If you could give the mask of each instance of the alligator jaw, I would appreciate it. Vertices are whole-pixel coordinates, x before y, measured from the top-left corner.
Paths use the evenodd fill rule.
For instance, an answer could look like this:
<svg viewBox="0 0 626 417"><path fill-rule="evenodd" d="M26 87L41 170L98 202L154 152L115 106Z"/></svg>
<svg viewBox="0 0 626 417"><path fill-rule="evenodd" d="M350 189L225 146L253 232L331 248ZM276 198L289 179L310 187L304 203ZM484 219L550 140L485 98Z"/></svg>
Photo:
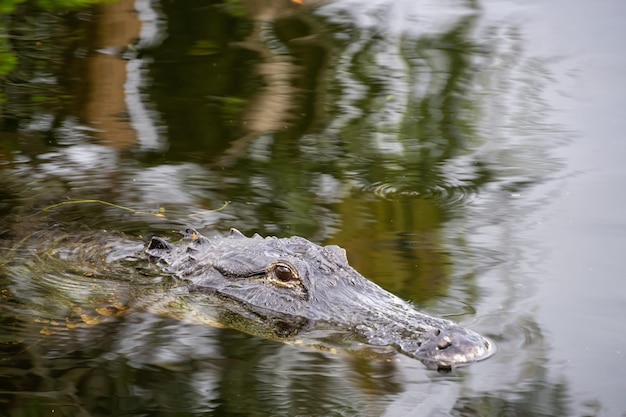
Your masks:
<svg viewBox="0 0 626 417"><path fill-rule="evenodd" d="M350 309L360 312L354 315L361 318L361 323L353 322L353 331L358 334L369 344L377 346L393 346L400 352L424 363L428 368L446 370L465 366L492 356L496 350L495 345L490 340L475 332L465 328L450 320L431 316L416 310L410 304L379 288L378 293L370 283L367 294L386 295L378 300L374 297L365 297L350 305Z"/></svg>

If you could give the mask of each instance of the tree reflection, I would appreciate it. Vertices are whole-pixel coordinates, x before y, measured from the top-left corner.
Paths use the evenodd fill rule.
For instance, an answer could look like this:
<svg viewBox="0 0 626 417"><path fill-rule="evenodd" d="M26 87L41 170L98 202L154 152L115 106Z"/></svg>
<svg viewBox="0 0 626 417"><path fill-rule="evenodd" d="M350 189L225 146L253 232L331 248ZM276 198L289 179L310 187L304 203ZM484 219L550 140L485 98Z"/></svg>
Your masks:
<svg viewBox="0 0 626 417"><path fill-rule="evenodd" d="M51 132L59 126L75 104L68 88L75 80L67 71L73 61L71 51L78 51L81 45L82 25L77 13L71 10L79 10L99 3L110 2L112 0L8 0L0 4L0 77L0 130L13 131L19 127L23 128L38 114L44 120L35 120L39 125L35 129ZM54 139L53 135L49 135L48 139Z"/></svg>
<svg viewBox="0 0 626 417"><path fill-rule="evenodd" d="M513 31L510 49L502 51L492 37L475 35L482 16L475 2L463 2L469 11L454 17L431 32L394 31L391 2L375 13L356 11L343 2L241 1L153 1L165 20L163 41L140 47L130 36L119 40L92 32L107 19L105 14L52 13L24 1L13 15L0 21L1 161L24 157L23 162L1 165L3 215L27 204L43 206L67 197L97 198L125 206L152 209L161 205L180 207L190 213L233 202L221 216L147 219L97 208L74 207L51 215L58 221L129 231L136 235L173 230L193 221L195 226L284 235L300 234L317 242L341 244L357 270L402 297L431 308L446 302L445 315L470 316L484 293L503 287L503 303L492 332L506 351L499 372L513 375L504 388L463 393L453 406L457 415L533 414L568 414L566 382L552 383L542 366L533 368L536 358L546 358L547 345L534 350L506 340L523 320L516 311L519 294L505 278L490 283L494 288L476 288L476 273L503 262L514 224L529 205L512 205L503 197L532 185L553 168L545 141L527 140L545 109L537 104L543 85L541 62L532 62L521 104L511 110L509 93L515 70L526 71L519 55L521 41ZM17 416L27 409L43 410L59 404L70 404L66 415L139 413L164 414L269 415L323 414L378 415L405 389L423 390L422 381L405 382L397 366L328 356L226 331L183 326L142 314L108 326L43 337L32 321L7 319L2 309L2 330L6 335L37 339L32 343L3 339L2 399ZM129 108L125 74L130 64L141 64L145 81L138 101L157 110L153 121L166 146L142 149L139 140L146 126L128 129L134 117ZM471 242L477 224L501 227L502 242ZM102 47L101 43L119 48L102 59L83 59L83 54ZM10 278L2 270L0 286L25 282L23 275ZM411 378L423 377L429 390L438 385L414 369ZM27 126L42 134L36 144L24 131ZM3 307L16 301L3 290ZM375 22L368 26L358 20L364 14ZM44 346L66 347L64 352L45 350ZM464 373L452 383L465 387ZM130 42L133 54L118 53ZM108 91L106 81L115 81L115 93ZM110 78L103 65L114 65ZM98 133L87 129L98 121ZM520 130L509 129L514 118Z"/></svg>

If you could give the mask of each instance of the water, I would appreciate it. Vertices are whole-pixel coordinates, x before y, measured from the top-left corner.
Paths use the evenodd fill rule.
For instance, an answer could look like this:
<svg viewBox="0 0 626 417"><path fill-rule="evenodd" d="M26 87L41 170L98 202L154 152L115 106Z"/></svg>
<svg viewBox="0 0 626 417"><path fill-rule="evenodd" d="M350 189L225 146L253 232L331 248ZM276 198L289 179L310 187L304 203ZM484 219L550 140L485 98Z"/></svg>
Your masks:
<svg viewBox="0 0 626 417"><path fill-rule="evenodd" d="M0 42L0 71L16 58L14 72L2 79L0 134L0 235L5 243L0 277L1 315L0 410L1 415L361 415L382 416L431 415L625 415L623 393L626 371L621 253L625 243L623 118L626 62L622 46L626 8L620 1L483 2L378 1L282 2L166 2L139 0L65 13L29 9L0 21L0 39L10 39L12 59ZM329 354L139 312L109 318L97 326L70 326L81 319L55 298L69 292L78 303L87 265L64 271L32 261L32 247L9 252L12 236L34 230L44 216L81 233L102 230L124 233L138 242L154 234L166 235L190 225L210 235L236 227L248 234L300 235L318 243L339 245L347 249L350 263L364 275L428 313L454 319L497 342L497 355L451 374L437 373L402 355L390 363ZM40 209L70 199L103 200L132 210L92 202L60 206L43 213ZM50 282L58 282L59 292L49 292ZM107 278L123 280L115 270Z"/></svg>

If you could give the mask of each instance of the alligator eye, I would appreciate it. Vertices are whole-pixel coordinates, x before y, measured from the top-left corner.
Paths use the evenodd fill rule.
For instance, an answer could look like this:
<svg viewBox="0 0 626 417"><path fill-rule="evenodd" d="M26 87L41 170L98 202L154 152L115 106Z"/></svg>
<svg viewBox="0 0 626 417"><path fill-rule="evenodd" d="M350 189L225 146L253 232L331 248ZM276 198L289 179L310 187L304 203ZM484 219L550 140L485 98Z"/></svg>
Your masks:
<svg viewBox="0 0 626 417"><path fill-rule="evenodd" d="M271 265L266 274L266 278L277 288L282 289L278 291L285 291L285 288L289 290L291 295L304 300L308 299L308 290L306 289L298 272L293 266L286 262L279 261Z"/></svg>
<svg viewBox="0 0 626 417"><path fill-rule="evenodd" d="M277 279L283 282L287 282L292 280L296 277L294 273L291 268L286 265L282 264L277 264L274 268L274 274Z"/></svg>

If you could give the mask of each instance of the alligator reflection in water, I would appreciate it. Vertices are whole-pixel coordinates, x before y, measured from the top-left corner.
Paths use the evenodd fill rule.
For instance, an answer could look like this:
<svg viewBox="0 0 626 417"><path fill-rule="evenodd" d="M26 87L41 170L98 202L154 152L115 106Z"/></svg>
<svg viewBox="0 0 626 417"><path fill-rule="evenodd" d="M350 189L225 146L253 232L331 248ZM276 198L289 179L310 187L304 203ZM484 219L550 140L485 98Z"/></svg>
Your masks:
<svg viewBox="0 0 626 417"><path fill-rule="evenodd" d="M117 294L111 295L101 289L95 312L119 312L128 309L140 309L186 321L236 329L253 335L314 348L384 358L398 351L421 361L430 368L448 369L486 358L494 352L493 344L483 337L448 320L434 317L418 312L407 303L363 277L348 264L345 251L337 246L319 246L301 237L282 238L254 236L249 238L233 228L227 237L206 238L193 229L187 229L182 240L175 244L154 236L144 250L151 262L144 266L133 264L136 274L132 274L129 282L117 283ZM83 240L77 241L68 237L54 242L54 249L45 253L71 261L81 260L103 270L95 274L112 274L130 266L129 261L138 263L141 250L137 244L128 241L123 245L108 243L104 246ZM153 277L146 281L141 278L159 273L150 269L155 266L170 277ZM38 258L48 263L50 257L39 251Z"/></svg>

